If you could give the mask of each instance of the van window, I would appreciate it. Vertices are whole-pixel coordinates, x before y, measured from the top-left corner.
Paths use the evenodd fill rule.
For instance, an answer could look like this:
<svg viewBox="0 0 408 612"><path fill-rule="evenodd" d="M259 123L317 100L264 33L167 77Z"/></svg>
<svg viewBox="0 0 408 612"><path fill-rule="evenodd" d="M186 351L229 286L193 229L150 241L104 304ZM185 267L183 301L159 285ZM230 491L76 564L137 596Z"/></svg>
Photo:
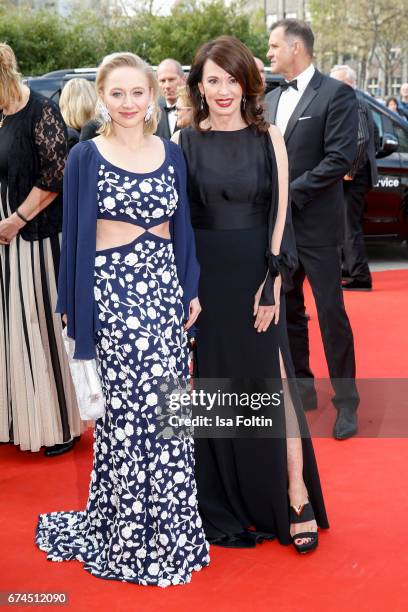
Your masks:
<svg viewBox="0 0 408 612"><path fill-rule="evenodd" d="M399 143L399 152L402 153L408 153L408 131L405 130L401 127L396 124L394 124L394 131Z"/></svg>
<svg viewBox="0 0 408 612"><path fill-rule="evenodd" d="M384 132L382 119L381 114L371 107L371 110L372 114L375 124L378 129L380 139L382 137Z"/></svg>

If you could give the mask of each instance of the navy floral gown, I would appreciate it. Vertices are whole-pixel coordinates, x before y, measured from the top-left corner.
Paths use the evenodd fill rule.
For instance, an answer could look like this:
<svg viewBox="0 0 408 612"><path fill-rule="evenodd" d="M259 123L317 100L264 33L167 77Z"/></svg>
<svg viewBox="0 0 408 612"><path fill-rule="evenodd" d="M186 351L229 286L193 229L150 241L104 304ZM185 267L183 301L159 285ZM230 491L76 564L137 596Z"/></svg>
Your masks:
<svg viewBox="0 0 408 612"><path fill-rule="evenodd" d="M94 291L100 325L96 335L96 348L106 407L105 415L96 422L94 437L94 460L87 505L84 511L54 512L40 515L35 542L54 561L76 559L84 563L84 569L101 578L165 587L190 582L192 573L209 564L208 548L197 507L193 440L187 437L160 437L160 390L165 390L165 380L188 377L186 337L182 324L186 317L183 310L182 291L177 275L172 241L148 232L149 228L171 218L177 208L178 194L175 185L175 172L166 146L166 159L160 168L148 174L134 174L113 166L99 154L98 187L97 192L98 218L130 222L147 230L131 243L97 252L95 260Z"/></svg>

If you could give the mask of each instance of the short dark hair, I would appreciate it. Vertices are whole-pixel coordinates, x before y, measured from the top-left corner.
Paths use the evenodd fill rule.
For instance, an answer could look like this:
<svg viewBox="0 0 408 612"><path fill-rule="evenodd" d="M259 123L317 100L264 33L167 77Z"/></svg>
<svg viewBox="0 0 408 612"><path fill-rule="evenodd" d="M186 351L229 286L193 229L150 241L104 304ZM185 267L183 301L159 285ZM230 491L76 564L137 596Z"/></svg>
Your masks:
<svg viewBox="0 0 408 612"><path fill-rule="evenodd" d="M268 131L269 124L265 121L262 107L260 103L260 97L264 90L262 80L251 51L236 37L224 35L203 44L197 51L188 76L187 84L193 109L193 124L199 131L201 122L209 116L209 109L204 99L203 104L198 85L202 80L204 66L207 60L211 60L236 79L239 83L247 102L241 109L242 117L248 125L254 125L259 133Z"/></svg>
<svg viewBox="0 0 408 612"><path fill-rule="evenodd" d="M313 56L314 46L314 35L312 30L310 26L307 22L301 20L290 18L285 18L287 19L282 19L274 23L269 31L272 31L279 27L283 27L285 31L285 35L293 36L301 38L307 51L311 57Z"/></svg>

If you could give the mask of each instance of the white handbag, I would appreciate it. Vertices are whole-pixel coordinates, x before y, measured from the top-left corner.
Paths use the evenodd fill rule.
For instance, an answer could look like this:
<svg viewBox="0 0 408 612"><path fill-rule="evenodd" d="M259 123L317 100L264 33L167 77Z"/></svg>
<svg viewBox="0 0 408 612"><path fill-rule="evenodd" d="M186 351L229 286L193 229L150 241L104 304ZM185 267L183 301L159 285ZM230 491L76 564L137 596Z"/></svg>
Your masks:
<svg viewBox="0 0 408 612"><path fill-rule="evenodd" d="M105 411L105 405L101 383L97 370L96 359L86 360L74 359L75 341L67 336L67 328L62 329L62 336L64 344L68 357L69 365L74 386L81 419L84 420L95 420L103 416Z"/></svg>

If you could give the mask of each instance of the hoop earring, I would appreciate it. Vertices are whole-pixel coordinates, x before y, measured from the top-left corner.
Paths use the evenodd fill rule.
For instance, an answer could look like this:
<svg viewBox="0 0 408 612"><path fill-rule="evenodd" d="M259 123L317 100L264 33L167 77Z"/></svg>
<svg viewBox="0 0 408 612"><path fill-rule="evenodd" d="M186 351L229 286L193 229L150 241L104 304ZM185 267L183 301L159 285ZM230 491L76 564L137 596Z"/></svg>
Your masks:
<svg viewBox="0 0 408 612"><path fill-rule="evenodd" d="M204 106L205 98L203 94L201 94L201 99L200 110L202 111L204 110Z"/></svg>
<svg viewBox="0 0 408 612"><path fill-rule="evenodd" d="M102 100L98 99L96 106L96 113L100 115L104 123L110 123L112 120L111 116L106 106Z"/></svg>
<svg viewBox="0 0 408 612"><path fill-rule="evenodd" d="M246 96L243 96L242 98L242 102L243 110L245 110L246 104Z"/></svg>
<svg viewBox="0 0 408 612"><path fill-rule="evenodd" d="M146 114L144 118L145 123L148 123L152 118L155 107L154 103L149 103L148 107L147 108Z"/></svg>

